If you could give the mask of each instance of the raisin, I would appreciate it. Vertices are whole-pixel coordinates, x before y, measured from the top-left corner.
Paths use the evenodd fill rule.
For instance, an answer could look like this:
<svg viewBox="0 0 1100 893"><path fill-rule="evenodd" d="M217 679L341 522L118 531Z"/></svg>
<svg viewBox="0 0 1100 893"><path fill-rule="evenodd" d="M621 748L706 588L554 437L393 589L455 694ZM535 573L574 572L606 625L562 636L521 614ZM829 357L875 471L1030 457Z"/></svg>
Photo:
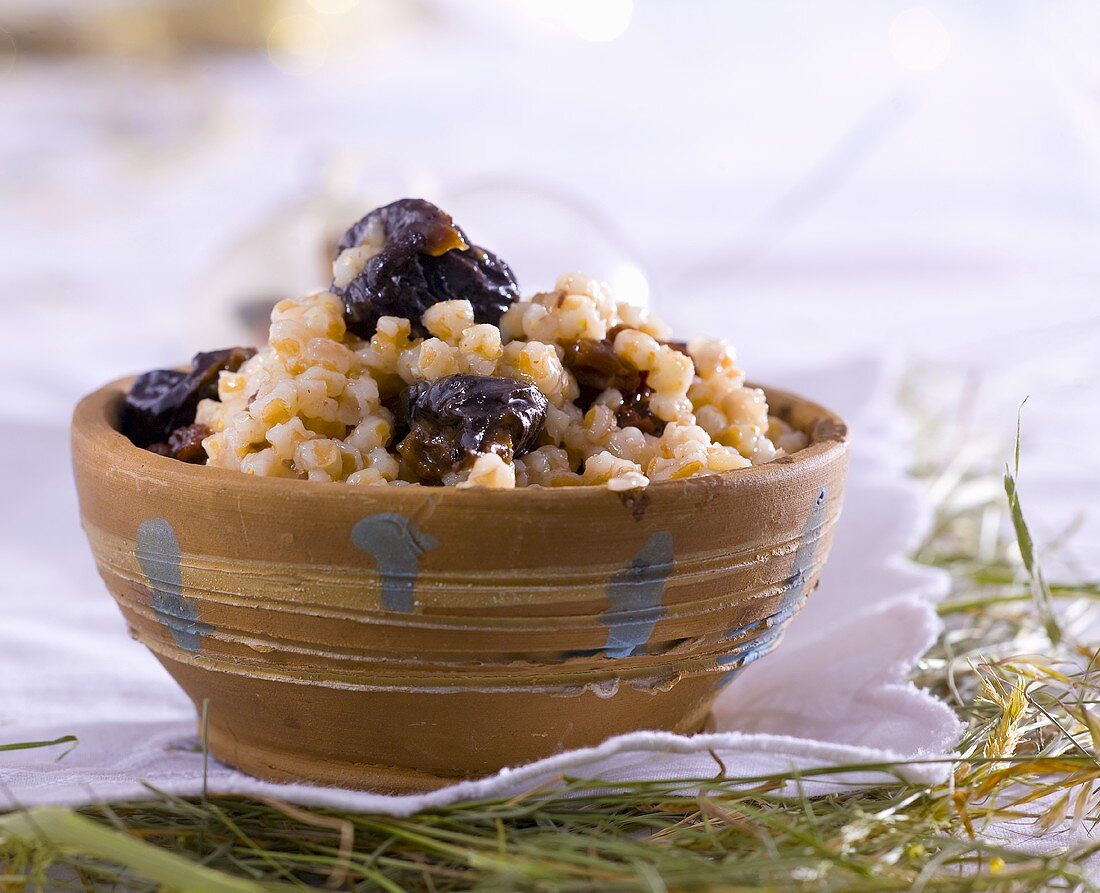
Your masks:
<svg viewBox="0 0 1100 893"><path fill-rule="evenodd" d="M645 384L646 373L641 373L641 381L638 387L632 391L623 393L623 402L617 412L617 422L620 428L631 427L639 428L643 433L659 436L663 433L666 423L655 415L649 407L649 398L653 391Z"/></svg>
<svg viewBox="0 0 1100 893"><path fill-rule="evenodd" d="M188 463L197 464L205 463L208 455L202 445L202 440L212 433L207 426L199 424L192 424L174 430L166 443L157 443L148 447L149 451Z"/></svg>
<svg viewBox="0 0 1100 893"><path fill-rule="evenodd" d="M420 318L429 307L441 301L463 299L471 301L476 322L497 324L504 311L518 298L518 286L509 265L485 249L470 243L465 234L443 210L421 199L404 199L370 212L344 234L337 246L340 251L377 237L379 230L384 240L382 247L344 289L331 288L344 300L347 329L365 339L373 334L380 316L404 317L410 321L414 334L425 335Z"/></svg>
<svg viewBox="0 0 1100 893"><path fill-rule="evenodd" d="M613 388L625 394L641 386L641 374L635 367L615 353L612 340L608 338L602 340L580 339L564 345L563 365L572 373L580 388L580 396L576 402L581 409L586 410L603 391Z"/></svg>
<svg viewBox="0 0 1100 893"><path fill-rule="evenodd" d="M575 403L585 412L603 391L613 388L619 391L624 400L617 412L617 422L620 428L635 427L648 434L661 435L666 424L654 415L649 408L649 397L652 391L645 383L646 375L614 352L612 336L625 327L615 327L606 339L598 341L591 339L581 339L564 345L563 365L575 376L581 393Z"/></svg>
<svg viewBox="0 0 1100 893"><path fill-rule="evenodd" d="M187 373L171 370L156 370L139 376L124 400L121 416L121 431L137 445L147 448L154 444L168 443L172 433L193 423L199 400L217 397L217 384L220 371L236 372L244 362L255 354L255 349L236 347L223 350L196 354Z"/></svg>
<svg viewBox="0 0 1100 893"><path fill-rule="evenodd" d="M508 460L530 451L535 445L544 423L547 409L547 399L534 385L509 378L468 374L457 374L431 382L422 382L409 386L403 397L400 415L410 431L397 446L399 452L422 483L440 483L444 475L469 465L478 454L495 453Z"/></svg>

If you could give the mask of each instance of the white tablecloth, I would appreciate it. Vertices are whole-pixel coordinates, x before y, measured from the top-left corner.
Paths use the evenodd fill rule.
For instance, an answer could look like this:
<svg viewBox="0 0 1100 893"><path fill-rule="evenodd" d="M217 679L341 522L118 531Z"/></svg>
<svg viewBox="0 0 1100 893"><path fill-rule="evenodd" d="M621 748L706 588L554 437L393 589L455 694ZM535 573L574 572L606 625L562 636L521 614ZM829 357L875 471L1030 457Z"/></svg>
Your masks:
<svg viewBox="0 0 1100 893"><path fill-rule="evenodd" d="M715 708L717 733L686 737L642 731L475 782L462 783L425 796L387 797L300 785L275 785L256 781L215 762L207 777L209 791L274 794L288 801L405 813L459 799L514 794L562 775L611 779L699 779L715 775L718 757L730 777L751 777L798 768L940 758L949 752L962 730L951 710L907 681L907 674L936 637L940 623L930 602L947 591L944 574L911 564L904 557L928 521L920 497L897 459L905 454L890 426L892 404L884 399L884 372L878 364L866 361L823 370L792 384L839 408L850 421L855 446L844 512L823 584L794 622L779 650L748 668L726 689ZM38 458L54 470L55 485L44 491L36 482L22 501L29 510L5 537L5 565L28 596L13 605L0 632L0 703L3 707L2 741L34 741L75 735L80 743L60 760L61 747L0 754L0 807L143 797L145 784L176 794L198 795L203 787L203 759L196 746L194 709L150 654L127 636L122 620L94 572L79 530L73 492L64 471L66 454L63 430L43 428L6 442L4 462L20 464ZM805 791L818 793L885 778L880 772L855 772L806 780ZM938 779L949 769L946 762L907 769L915 779ZM508 734L505 726L486 733Z"/></svg>

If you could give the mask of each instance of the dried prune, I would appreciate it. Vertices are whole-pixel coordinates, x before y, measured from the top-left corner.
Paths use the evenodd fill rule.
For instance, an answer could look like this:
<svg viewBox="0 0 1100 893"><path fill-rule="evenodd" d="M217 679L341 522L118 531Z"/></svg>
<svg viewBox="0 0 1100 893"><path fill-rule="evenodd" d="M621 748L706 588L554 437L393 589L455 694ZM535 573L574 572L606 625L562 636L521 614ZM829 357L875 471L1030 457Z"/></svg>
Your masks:
<svg viewBox="0 0 1100 893"><path fill-rule="evenodd" d="M223 350L196 354L191 363L191 370L186 373L174 370L156 370L139 376L124 400L121 416L121 431L137 445L143 447L167 442L176 430L193 424L199 400L216 397L218 377L222 370L234 372L256 352L250 348L235 347Z"/></svg>
<svg viewBox="0 0 1100 893"><path fill-rule="evenodd" d="M547 399L534 385L509 378L468 374L457 374L431 382L420 382L409 387L403 395L401 413L410 431L396 448L422 483L440 483L445 474L462 468L480 454L493 452L508 460L532 450L545 422Z"/></svg>
<svg viewBox="0 0 1100 893"><path fill-rule="evenodd" d="M167 442L153 444L147 448L152 452L192 464L203 464L207 458L207 454L202 444L203 440L213 432L206 426L199 424L192 424L177 429L171 434Z"/></svg>
<svg viewBox="0 0 1100 893"><path fill-rule="evenodd" d="M340 251L360 244L363 240L374 241L380 232L384 244L344 289L332 288L345 302L345 318L349 331L366 339L373 334L380 316L394 316L408 318L415 333L425 334L419 319L430 306L441 301L464 299L471 302L476 322L496 324L519 293L515 277L505 262L487 250L469 242L465 234L443 210L421 199L404 199L370 212L346 232L337 246Z"/></svg>
<svg viewBox="0 0 1100 893"><path fill-rule="evenodd" d="M155 370L143 374L137 378L125 398L122 410L121 421L122 432L138 446L147 446L161 439L171 430L170 420L176 404L173 398L176 390L188 375L184 372L173 370Z"/></svg>
<svg viewBox="0 0 1100 893"><path fill-rule="evenodd" d="M423 199L401 199L383 207L374 209L350 227L337 242L337 253L377 237L370 233L376 227L385 243L397 239L416 242L424 253L439 255L451 249L464 249L469 245L465 235L455 224L451 216L435 205Z"/></svg>

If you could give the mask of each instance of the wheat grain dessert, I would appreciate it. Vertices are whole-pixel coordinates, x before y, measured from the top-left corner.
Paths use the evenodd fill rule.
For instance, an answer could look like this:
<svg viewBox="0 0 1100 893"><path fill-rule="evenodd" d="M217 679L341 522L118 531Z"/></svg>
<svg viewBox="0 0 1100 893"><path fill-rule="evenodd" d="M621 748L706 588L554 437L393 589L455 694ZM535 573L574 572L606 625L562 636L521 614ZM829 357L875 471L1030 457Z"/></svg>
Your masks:
<svg viewBox="0 0 1100 893"><path fill-rule="evenodd" d="M124 429L136 443L167 455L251 474L366 486L547 487L598 485L623 492L661 481L725 472L769 461L805 447L806 436L769 414L764 391L747 386L730 347L716 338L675 343L663 322L639 307L617 300L602 282L576 274L562 275L552 291L522 299L509 267L495 255L471 243L448 215L425 201L406 199L369 213L341 239L331 289L274 307L267 346L254 353L224 351L197 356L189 380L162 371L138 378L124 413ZM199 357L224 359L212 373ZM164 410L178 403L194 406L194 413Z"/></svg>

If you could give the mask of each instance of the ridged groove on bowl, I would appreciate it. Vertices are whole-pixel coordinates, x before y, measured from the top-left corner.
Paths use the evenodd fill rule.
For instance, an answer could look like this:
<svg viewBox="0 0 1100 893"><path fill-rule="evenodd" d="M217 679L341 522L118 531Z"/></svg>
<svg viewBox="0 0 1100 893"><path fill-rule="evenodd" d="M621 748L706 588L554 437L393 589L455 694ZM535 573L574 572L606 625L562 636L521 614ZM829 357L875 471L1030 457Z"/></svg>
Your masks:
<svg viewBox="0 0 1100 893"><path fill-rule="evenodd" d="M262 649L319 652L319 646L332 645L332 651L370 652L379 626L388 628L387 647L376 652L381 659L403 651L402 632L416 637L422 653L514 654L540 650L558 651L596 647L591 637L606 637L607 625L642 622L653 613L653 608L607 610L606 581L602 587L590 586L583 599L562 603L548 600L559 595L573 595L575 590L539 585L536 590L547 595L546 603L524 597L525 614L498 612L495 605L477 615L469 611L458 615L432 603L432 595L447 592L441 587L417 602L422 614L399 614L378 609L376 594L360 580L358 595L365 605L336 608L294 600L284 592L281 597L271 597L279 582L262 574L249 577L263 595L241 596L203 587L191 561L182 567L189 599L206 620L208 640L236 641L246 638ZM701 635L732 610L731 624L736 625L751 602L779 599L796 585L786 563L780 564L787 550L774 549L742 562L733 559L725 574L712 568L705 577L678 565L665 582L662 615L653 632L653 644ZM150 612L148 582L127 566L125 550L116 543L108 546L99 530L88 529L104 575L111 578L111 589L138 614L144 605ZM293 636L273 637L255 633L255 612L279 613L293 619ZM815 558L800 570L815 578L823 561L819 540L828 535L835 520L834 513L803 538L802 545L812 547ZM751 567L762 585L752 589L742 588L732 594L723 584L731 571ZM563 604L588 610L578 614L552 613ZM243 567L232 571L245 579L248 569ZM162 628L163 611L151 620Z"/></svg>

